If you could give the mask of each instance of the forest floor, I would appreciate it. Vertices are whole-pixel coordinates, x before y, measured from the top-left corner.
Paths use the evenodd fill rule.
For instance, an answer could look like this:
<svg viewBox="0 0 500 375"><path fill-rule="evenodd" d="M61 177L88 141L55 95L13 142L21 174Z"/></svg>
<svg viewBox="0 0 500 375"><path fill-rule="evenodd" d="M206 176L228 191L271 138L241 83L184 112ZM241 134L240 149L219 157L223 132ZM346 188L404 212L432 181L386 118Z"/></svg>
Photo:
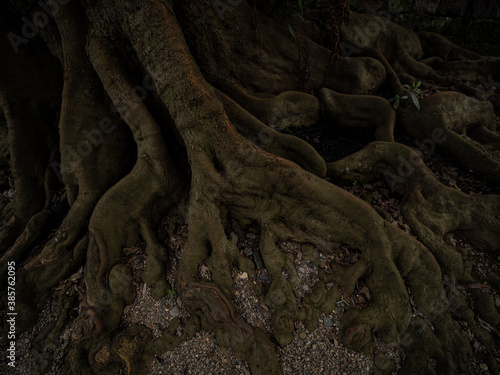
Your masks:
<svg viewBox="0 0 500 375"><path fill-rule="evenodd" d="M318 319L318 329L311 332L300 322L296 324L294 338L289 346L276 348L284 375L315 373L361 375L373 373L374 367L371 359L345 348L337 339L340 321L345 309L369 307L371 297L368 289L362 282L358 282L355 294L347 300L340 301L330 314L321 314ZM168 278L172 288L167 297L156 300L151 297L150 290L141 280L141 273L145 266L144 243L123 250L122 261L134 270L137 300L125 309L121 324L125 327L135 323L144 324L151 329L155 338L175 318L188 315L175 291L175 273L187 236L187 227L178 217L175 222L182 222L172 230L171 218L166 217L162 224L164 228L163 243L172 255ZM247 363L236 359L231 350L221 350L212 333L202 330L189 340L185 341L174 350L154 359L149 374L163 374L232 374L249 375L250 371ZM263 266L258 247L259 239L259 227L240 227L231 222L226 231L230 239L239 247L241 254L253 260L256 265L256 272L252 275L233 269L234 288L233 301L237 310L250 325L263 327L272 338L271 310L259 302L258 293L270 284L270 278ZM73 311L75 318L83 309L84 282L82 269L53 289L53 294L34 329L17 338L19 361L15 372L6 372L6 368L0 367L0 373L36 374L40 365L46 361L52 362L52 373L57 374L62 363L71 336L72 324L68 324L55 347L40 353L33 349L36 336L58 315L57 297L65 285L72 284L66 293L74 294L80 301L79 307ZM367 129L349 129L335 128L327 122L320 122L306 129L297 129L292 133L310 142L327 161L338 160L364 147L373 137ZM283 242L279 244L284 252L294 253L296 268L302 282L294 291L298 299L313 290L320 266L328 273L331 260L344 265L354 263L361 257L357 250L340 244L333 254L327 256L319 253L312 245ZM359 184L345 185L338 181L332 181L353 194L369 202L380 215L397 227L412 234L399 209L401 197L391 191L387 181L379 180L369 184ZM474 176L472 172L460 169L433 152L426 152L424 156L425 163L442 183L471 195L488 194L500 194L500 190ZM481 279L491 271L500 272L499 259L466 242L457 233L449 236L447 240L451 245L465 247L474 263L473 273ZM396 373L404 359L404 351L396 344L389 346L376 341L375 350L383 353L383 357L394 360ZM479 288L495 297L496 307L500 309L500 296L488 284L470 284L468 288ZM479 352L483 350L465 324L462 331L475 343L474 348ZM396 133L396 140L411 147L416 147L412 139ZM210 280L209 268L201 265L199 269L199 277ZM3 192L0 197L4 202L13 199L15 193L10 189ZM475 365L479 373L488 373L487 365L478 361ZM492 156L500 160L499 152L487 149ZM466 287L460 291L472 302ZM180 336L184 335L181 328L176 332Z"/></svg>

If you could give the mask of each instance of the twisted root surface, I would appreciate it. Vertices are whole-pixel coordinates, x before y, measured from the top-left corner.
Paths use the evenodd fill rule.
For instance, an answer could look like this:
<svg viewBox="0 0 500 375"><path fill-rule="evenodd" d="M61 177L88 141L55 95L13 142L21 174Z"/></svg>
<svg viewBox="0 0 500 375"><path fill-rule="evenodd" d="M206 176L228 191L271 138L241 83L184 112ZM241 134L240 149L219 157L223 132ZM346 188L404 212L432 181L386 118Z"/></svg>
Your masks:
<svg viewBox="0 0 500 375"><path fill-rule="evenodd" d="M340 56L332 61L332 52L299 33L295 36L247 2L241 2L223 21L210 0L191 1L71 2L60 8L46 33L25 48L48 60L58 60L51 73L63 79L60 98L51 95L43 99L58 107L58 147L55 133L49 136L41 156L31 149L44 142L23 145L23 134L40 108L29 108L24 116L18 114L23 97L10 94L15 86L0 79L2 117L8 126L12 168L19 191L6 243L2 243L1 270L11 261L19 262L18 288L34 292L17 300L18 311L35 319L52 287L60 286L58 319L37 337L38 348L52 343L72 320L73 328L63 373L145 374L154 358L204 329L213 332L223 350L233 349L235 357L248 362L253 374L281 374L276 347L292 342L296 322L302 321L313 331L321 313L331 313L338 301L350 298L363 282L372 298L365 308L349 308L343 316L339 339L346 347L372 355L374 339L404 348L407 357L400 372L410 374L474 373L472 341L462 333L464 324L485 349L483 359L492 371L498 371L496 345L500 320L493 295L475 289L468 300L461 291L473 284L485 282L474 273L466 250L452 245L449 237L459 233L464 239L495 255L500 249L500 199L495 195L472 196L440 184L415 151L395 141L394 132L402 131L493 184L500 183L499 163L480 146L500 147L493 101L478 100L452 90L419 97L420 110L408 101L395 110L380 92L403 96L409 89L401 84L427 79L465 91L471 88L461 81L471 74L493 72L497 64L428 34L418 35L377 16L357 15L341 31L344 41L360 47L358 57ZM313 125L320 117L335 126L375 128L375 140L362 150L336 162L327 163L310 144L280 130ZM163 298L175 289L190 316L176 319L155 338L146 325L122 326L123 309L134 302L136 282L150 286L153 298ZM279 242L294 241L329 256L342 244L360 253L354 264L330 263L328 272L322 269L310 293L299 299L296 292L300 282L291 254L281 250ZM260 290L260 301L271 309L272 333L248 323L234 307L232 271L236 268L253 276L257 268L266 270L271 282ZM367 183L383 177L401 200L400 210L412 233L404 232L382 217L369 203L331 182ZM173 255L165 245L165 217L174 222L175 213L184 212L189 231L172 286L167 277ZM231 222L259 227L259 263L243 255L230 237ZM143 243L146 269L134 274L124 249ZM65 188L60 205L66 208L58 220L49 202L56 186ZM76 317L71 307L79 301L70 280L74 272L82 273L80 314ZM470 67L440 61L452 57L478 60ZM60 152L60 183L55 182L52 164ZM29 12L21 2L12 0L8 12ZM26 171L22 153L37 162L36 171ZM433 51L428 40L437 40L447 48ZM199 277L200 265L210 270L210 280ZM82 153L82 133L93 151ZM7 66L15 66L19 56L10 53ZM57 130L48 119L41 133ZM420 60L424 50L434 52L433 59ZM377 31L361 34L355 30L368 27ZM24 320L21 330L28 329L34 321ZM378 371L390 374L390 366L379 366ZM498 287L498 276L487 280Z"/></svg>

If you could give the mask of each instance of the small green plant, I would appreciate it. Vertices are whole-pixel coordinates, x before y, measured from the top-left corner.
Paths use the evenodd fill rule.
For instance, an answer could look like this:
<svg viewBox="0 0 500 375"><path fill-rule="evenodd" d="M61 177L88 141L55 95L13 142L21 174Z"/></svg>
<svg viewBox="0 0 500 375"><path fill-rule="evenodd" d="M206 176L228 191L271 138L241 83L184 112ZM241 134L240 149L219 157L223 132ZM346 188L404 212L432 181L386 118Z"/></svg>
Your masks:
<svg viewBox="0 0 500 375"><path fill-rule="evenodd" d="M407 100L409 96L410 97L418 111L420 111L420 104L417 96L416 95L421 93L421 91L419 87L421 86L421 82L417 82L412 84L412 86L406 84L402 86L408 95L399 96L401 95L396 95L392 98L389 99L389 101L393 106L395 110L399 107L401 100Z"/></svg>
<svg viewBox="0 0 500 375"><path fill-rule="evenodd" d="M351 305L343 298L340 299L346 304L346 305L350 307Z"/></svg>
<svg viewBox="0 0 500 375"><path fill-rule="evenodd" d="M414 104L418 111L420 111L420 106L418 98L416 95L421 93L421 91L419 88L421 85L421 81L415 83L414 82L412 86L407 85L403 85L403 86L408 92Z"/></svg>
<svg viewBox="0 0 500 375"><path fill-rule="evenodd" d="M169 298L173 298L176 294L176 293L174 289L170 289L167 291L167 295Z"/></svg>

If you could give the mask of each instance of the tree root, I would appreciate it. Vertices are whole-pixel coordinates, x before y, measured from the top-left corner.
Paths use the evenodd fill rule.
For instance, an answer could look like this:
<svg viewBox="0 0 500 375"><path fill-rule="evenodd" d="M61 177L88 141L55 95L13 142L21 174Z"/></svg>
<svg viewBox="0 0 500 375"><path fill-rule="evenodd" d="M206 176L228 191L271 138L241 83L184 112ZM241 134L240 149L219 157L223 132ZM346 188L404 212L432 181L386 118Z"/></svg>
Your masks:
<svg viewBox="0 0 500 375"><path fill-rule="evenodd" d="M493 251L500 248L500 232L498 228L498 219L495 213L499 208L499 198L493 195L469 196L455 189L442 185L425 166L418 154L404 145L374 142L359 152L337 162L328 164L328 175L363 182L381 176L385 176L393 188L404 197L402 204L402 212L413 230L424 244L430 248L448 275L470 280L461 254L443 240L447 234L459 230L472 242L480 241Z"/></svg>
<svg viewBox="0 0 500 375"><path fill-rule="evenodd" d="M253 96L234 86L228 86L225 92L229 97L237 102L250 113L265 124L273 128L282 129L291 129L303 126L308 126L316 122L319 118L320 104L318 100L315 96L300 92L292 91L284 92L272 98L261 98Z"/></svg>
<svg viewBox="0 0 500 375"><path fill-rule="evenodd" d="M358 52L362 52L367 47L379 50L397 74L403 73L422 77L433 73L433 69L417 60L422 57L422 47L417 35L412 31L397 24L384 17L365 14L360 14L353 12L349 24L345 24L341 26L341 37L342 41L351 45L354 49L359 48Z"/></svg>
<svg viewBox="0 0 500 375"><path fill-rule="evenodd" d="M500 208L500 201L498 196L489 195L469 196L457 190L440 184L420 159L419 155L407 147L400 144L378 142L374 142L359 152L337 162L328 164L328 174L333 177L340 177L351 181L355 179L365 182L384 175L389 178L394 189L404 197L401 206L402 213L421 242L429 248L446 274L452 278L448 286L450 300L456 301L456 280L467 283L473 281L465 255L445 241L448 233L459 231L472 242L479 241L491 251L497 251L500 247L500 235L498 217L496 213ZM433 372L426 361L430 357L438 360L437 374L443 371L464 371L465 365L463 360L451 359L449 352L451 347L465 357L471 354L469 345L466 340L453 333L458 331L456 324L447 314L446 299L437 299L433 301L435 311L427 313L433 328L432 332L427 322L415 320L403 343L411 358L405 366L405 373ZM459 305L462 312L458 317L462 320L466 315L468 323L476 326L472 315L463 314L466 310L472 312L464 302ZM478 339L486 345L492 338L488 332L476 329ZM489 315L483 315L495 323L498 319L497 314ZM415 300L417 301L418 288L410 286ZM456 311L457 302L452 303L452 312ZM425 305L421 306L417 303L420 309L426 309ZM419 277L422 283L427 282ZM429 273L422 270L423 275ZM412 263L405 259L405 263ZM408 278L411 285L410 274Z"/></svg>
<svg viewBox="0 0 500 375"><path fill-rule="evenodd" d="M381 141L393 142L394 138L393 134L396 121L396 115L394 110L387 100L376 96L347 95L334 92L334 91L323 88L319 93L320 100L325 110L326 114L334 120L338 126L350 126L355 127L376 126L375 139Z"/></svg>
<svg viewBox="0 0 500 375"><path fill-rule="evenodd" d="M226 95L219 93L218 96L224 105L224 109L231 122L236 128L239 133L251 141L258 147L272 154L294 162L306 170L321 177L326 176L326 163L319 155L314 148L307 143L295 137L285 134L280 133L262 123L252 116ZM253 150L246 155L251 159L257 153Z"/></svg>
<svg viewBox="0 0 500 375"><path fill-rule="evenodd" d="M421 107L420 112L412 107L401 108L398 112L401 125L409 135L418 139L431 148L431 153L436 148L440 152L453 159L465 169L474 171L477 175L496 184L500 183L500 164L483 151L464 138L461 134L466 134L470 131L477 135L489 131L495 131L497 126L491 102L477 100L455 92L442 92L426 97L420 101ZM473 130L479 128L484 130Z"/></svg>
<svg viewBox="0 0 500 375"><path fill-rule="evenodd" d="M341 36L343 41L349 47L347 52L351 55L360 56L367 55L365 51L369 51L368 55L378 59L386 67L388 83L394 87L397 82L389 72L393 69L405 83L411 84L422 79L428 79L443 85L450 89L491 101L497 109L500 105L500 100L498 94L492 92L483 98L478 89L464 82L467 81L474 82L481 78L484 82L487 77L497 76L500 72L500 63L498 59L485 57L458 47L445 38L437 34L426 32L417 34L395 23L384 17L365 14L360 14L353 12L349 24L341 26ZM386 58L386 62L376 56L377 50ZM392 91L391 96L398 93ZM393 68L387 68L388 63Z"/></svg>

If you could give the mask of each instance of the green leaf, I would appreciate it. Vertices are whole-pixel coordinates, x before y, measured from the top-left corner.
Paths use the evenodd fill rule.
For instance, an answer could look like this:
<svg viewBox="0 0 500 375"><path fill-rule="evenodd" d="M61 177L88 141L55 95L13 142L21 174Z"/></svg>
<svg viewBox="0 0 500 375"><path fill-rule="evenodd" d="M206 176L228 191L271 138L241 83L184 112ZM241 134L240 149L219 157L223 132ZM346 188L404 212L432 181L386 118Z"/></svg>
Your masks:
<svg viewBox="0 0 500 375"><path fill-rule="evenodd" d="M303 10L303 1L302 0L298 0L298 5L301 10Z"/></svg>
<svg viewBox="0 0 500 375"><path fill-rule="evenodd" d="M454 187L458 190L462 190L459 188L458 187L455 183Z"/></svg>
<svg viewBox="0 0 500 375"><path fill-rule="evenodd" d="M408 96L406 95L404 96L403 96L400 98L405 100L408 99Z"/></svg>
<svg viewBox="0 0 500 375"><path fill-rule="evenodd" d="M420 87L421 83L420 81L418 82L417 82L415 87L417 88Z"/></svg>
<svg viewBox="0 0 500 375"><path fill-rule="evenodd" d="M420 111L420 106L418 98L412 93L411 94L410 93L412 100L418 111Z"/></svg>
<svg viewBox="0 0 500 375"><path fill-rule="evenodd" d="M341 299L346 305L350 307L351 306L347 301L342 298Z"/></svg>
<svg viewBox="0 0 500 375"><path fill-rule="evenodd" d="M293 30L293 29L290 23L288 23L288 27L289 31L293 38L294 37L295 37Z"/></svg>
<svg viewBox="0 0 500 375"><path fill-rule="evenodd" d="M393 105L394 109L397 109L399 106L400 102L399 97L398 97Z"/></svg>

